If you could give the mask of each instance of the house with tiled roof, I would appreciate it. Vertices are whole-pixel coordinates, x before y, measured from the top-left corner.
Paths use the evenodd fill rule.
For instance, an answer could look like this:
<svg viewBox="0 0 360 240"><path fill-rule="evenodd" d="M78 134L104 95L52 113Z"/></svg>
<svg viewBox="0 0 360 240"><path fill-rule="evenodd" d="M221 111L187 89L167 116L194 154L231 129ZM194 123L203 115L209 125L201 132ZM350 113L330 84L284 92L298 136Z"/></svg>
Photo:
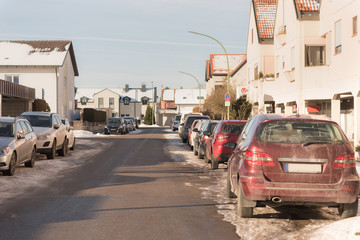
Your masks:
<svg viewBox="0 0 360 240"><path fill-rule="evenodd" d="M75 77L79 75L73 46L71 41L0 41L0 79L35 89L35 97L38 99L44 99L49 105L52 112L58 113L62 117L66 117L73 121L75 109L75 102L74 98L75 90Z"/></svg>
<svg viewBox="0 0 360 240"><path fill-rule="evenodd" d="M249 75L249 92L250 100L258 107L257 111L293 114L308 114L325 115L340 124L348 138L356 144L360 141L360 70L358 66L360 61L360 48L359 25L360 1L356 0L344 0L340 1L326 0L277 0L276 11L272 36L273 53L275 57L274 72L274 78L265 78L264 74L256 81L257 70L251 69L254 56L261 55L262 51L252 46L252 37L251 30L255 25L259 29L267 24L258 25L259 19L251 14L249 28L248 47L247 51ZM273 1L253 0L251 13L257 16L257 3L267 4ZM259 38L269 36L260 30L258 34Z"/></svg>
<svg viewBox="0 0 360 240"><path fill-rule="evenodd" d="M246 54L228 54L228 59L225 54L210 54L210 60L206 61L205 79L206 85L206 91L209 96L217 87L224 85L223 84L227 85L227 77L229 71L229 82L231 87L246 85L246 63L247 59ZM229 66L227 65L229 61Z"/></svg>
<svg viewBox="0 0 360 240"><path fill-rule="evenodd" d="M249 23L247 43L247 68L246 66L247 74L247 86L248 90L247 94L249 98L253 103L254 107L254 113L256 113L258 108L263 109L266 103L272 105L272 100L264 90L262 82L265 81L274 81L274 65L275 63L273 42L274 44L274 30L277 7L277 0L252 0L250 6Z"/></svg>
<svg viewBox="0 0 360 240"><path fill-rule="evenodd" d="M179 114L184 113L192 113L194 108L199 106L199 104L204 104L206 99L206 89L201 89L195 88L193 89L176 89L175 94L175 104L177 107L177 111Z"/></svg>

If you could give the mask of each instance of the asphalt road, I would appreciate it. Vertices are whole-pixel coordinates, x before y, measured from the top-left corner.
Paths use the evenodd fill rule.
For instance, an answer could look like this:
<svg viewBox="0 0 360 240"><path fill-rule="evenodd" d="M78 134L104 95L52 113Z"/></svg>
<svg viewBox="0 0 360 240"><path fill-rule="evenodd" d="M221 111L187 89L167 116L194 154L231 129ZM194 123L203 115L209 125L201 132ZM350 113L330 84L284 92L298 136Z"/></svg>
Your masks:
<svg viewBox="0 0 360 240"><path fill-rule="evenodd" d="M86 159L86 163L76 168L56 174L45 185L31 187L22 195L8 201L0 207L0 239L177 239L240 239L236 234L234 226L222 220L223 216L217 213L216 203L210 199L202 198L199 188L189 187L184 183L200 185L206 183L207 179L195 178L190 176L201 174L197 169L173 161L164 149L166 140L162 134L169 134L163 129L143 129L141 134L119 136L112 138L95 138L90 141L98 141L102 150ZM76 151L87 151L89 147L79 144Z"/></svg>

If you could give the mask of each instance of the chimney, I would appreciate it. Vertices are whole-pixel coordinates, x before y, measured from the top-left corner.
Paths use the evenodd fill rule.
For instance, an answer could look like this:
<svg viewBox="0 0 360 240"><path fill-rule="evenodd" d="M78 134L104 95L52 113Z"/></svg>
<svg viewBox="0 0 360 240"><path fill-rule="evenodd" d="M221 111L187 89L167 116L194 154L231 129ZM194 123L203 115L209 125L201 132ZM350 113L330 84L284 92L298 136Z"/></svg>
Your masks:
<svg viewBox="0 0 360 240"><path fill-rule="evenodd" d="M125 86L124 91L127 92L129 91L129 84L125 84Z"/></svg>
<svg viewBox="0 0 360 240"><path fill-rule="evenodd" d="M144 92L146 92L146 84L143 83L141 87L141 91Z"/></svg>

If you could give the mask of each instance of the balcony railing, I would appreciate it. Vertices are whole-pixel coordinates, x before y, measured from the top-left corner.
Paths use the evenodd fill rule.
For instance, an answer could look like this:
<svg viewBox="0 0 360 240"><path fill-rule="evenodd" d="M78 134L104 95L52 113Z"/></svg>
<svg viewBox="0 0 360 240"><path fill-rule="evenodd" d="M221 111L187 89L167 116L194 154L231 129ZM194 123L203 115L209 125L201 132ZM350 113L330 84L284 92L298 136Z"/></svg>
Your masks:
<svg viewBox="0 0 360 240"><path fill-rule="evenodd" d="M35 99L35 89L33 88L25 87L25 86L13 83L3 80L0 79L0 94L5 96L22 98L25 99Z"/></svg>

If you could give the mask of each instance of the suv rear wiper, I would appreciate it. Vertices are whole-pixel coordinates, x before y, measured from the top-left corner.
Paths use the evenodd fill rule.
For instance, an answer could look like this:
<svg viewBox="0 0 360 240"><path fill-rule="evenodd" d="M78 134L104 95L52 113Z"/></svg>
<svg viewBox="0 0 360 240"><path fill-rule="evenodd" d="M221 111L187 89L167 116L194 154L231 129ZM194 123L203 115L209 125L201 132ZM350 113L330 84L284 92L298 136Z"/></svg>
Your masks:
<svg viewBox="0 0 360 240"><path fill-rule="evenodd" d="M303 143L302 146L308 146L314 144L327 144L331 142L329 141L310 141Z"/></svg>

